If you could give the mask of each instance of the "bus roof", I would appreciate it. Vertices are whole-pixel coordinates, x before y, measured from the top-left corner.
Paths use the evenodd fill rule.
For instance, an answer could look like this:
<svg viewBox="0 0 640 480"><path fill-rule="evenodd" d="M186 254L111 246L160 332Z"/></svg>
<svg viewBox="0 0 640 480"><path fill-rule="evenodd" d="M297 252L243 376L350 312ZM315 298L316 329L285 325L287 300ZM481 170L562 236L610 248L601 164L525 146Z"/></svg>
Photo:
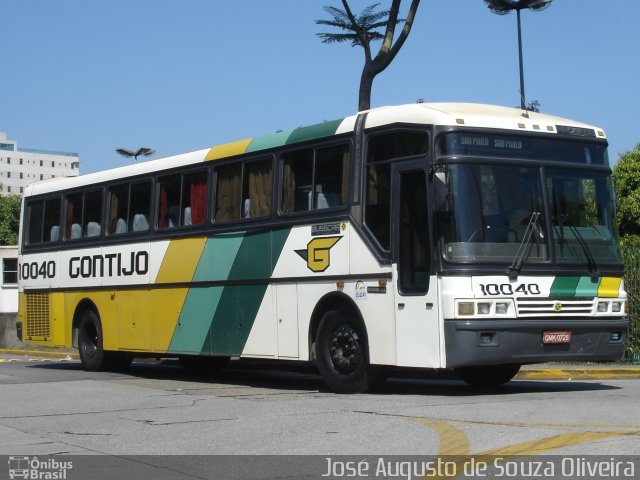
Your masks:
<svg viewBox="0 0 640 480"><path fill-rule="evenodd" d="M69 189L166 170L181 166L196 164L303 142L309 140L352 132L355 127L357 114L345 118L297 128L268 135L234 142L196 151L111 169L75 177L49 179L33 183L25 188L23 197L53 192L63 189ZM604 132L597 127L579 122L536 112L526 112L517 108L480 104L458 103L418 103L412 104L375 108L368 111L365 128L373 128L396 123L426 125L481 127L501 129L531 133L558 133L558 126L590 130L596 132L597 138L606 138Z"/></svg>

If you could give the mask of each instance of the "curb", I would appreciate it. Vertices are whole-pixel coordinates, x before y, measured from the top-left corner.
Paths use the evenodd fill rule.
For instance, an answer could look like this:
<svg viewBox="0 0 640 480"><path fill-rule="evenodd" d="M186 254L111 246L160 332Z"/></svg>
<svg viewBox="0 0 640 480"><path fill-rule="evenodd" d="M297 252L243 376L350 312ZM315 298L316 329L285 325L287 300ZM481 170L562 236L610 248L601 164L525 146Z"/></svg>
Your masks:
<svg viewBox="0 0 640 480"><path fill-rule="evenodd" d="M609 379L625 379L640 378L640 367L629 366L611 367L595 367L587 366L583 367L577 366L566 368L525 368L520 371L515 378L521 380L564 380Z"/></svg>
<svg viewBox="0 0 640 480"><path fill-rule="evenodd" d="M44 357L49 358L68 359L68 358L75 359L79 359L78 352L64 351L31 350L15 349L0 349L0 354L13 355L35 357Z"/></svg>

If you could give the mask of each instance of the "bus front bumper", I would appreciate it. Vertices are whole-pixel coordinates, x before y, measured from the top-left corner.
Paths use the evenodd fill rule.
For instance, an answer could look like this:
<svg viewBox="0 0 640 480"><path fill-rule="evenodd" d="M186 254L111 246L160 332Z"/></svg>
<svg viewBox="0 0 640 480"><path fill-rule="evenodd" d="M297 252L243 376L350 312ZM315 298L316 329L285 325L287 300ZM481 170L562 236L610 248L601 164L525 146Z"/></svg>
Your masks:
<svg viewBox="0 0 640 480"><path fill-rule="evenodd" d="M464 366L541 363L552 361L612 361L621 359L624 354L629 322L627 318L601 319L562 318L558 319L444 320L447 369Z"/></svg>

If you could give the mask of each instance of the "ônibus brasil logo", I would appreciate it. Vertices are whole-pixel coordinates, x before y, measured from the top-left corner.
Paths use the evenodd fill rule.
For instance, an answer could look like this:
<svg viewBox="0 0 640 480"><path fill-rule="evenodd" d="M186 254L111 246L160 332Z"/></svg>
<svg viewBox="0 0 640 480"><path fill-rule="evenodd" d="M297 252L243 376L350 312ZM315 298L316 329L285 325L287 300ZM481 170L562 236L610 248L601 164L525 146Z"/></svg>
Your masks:
<svg viewBox="0 0 640 480"><path fill-rule="evenodd" d="M63 461L53 458L49 458L45 460L41 460L37 457L19 456L10 456L8 460L9 476L10 480L17 479L44 480L67 480L67 471L73 468L72 461Z"/></svg>

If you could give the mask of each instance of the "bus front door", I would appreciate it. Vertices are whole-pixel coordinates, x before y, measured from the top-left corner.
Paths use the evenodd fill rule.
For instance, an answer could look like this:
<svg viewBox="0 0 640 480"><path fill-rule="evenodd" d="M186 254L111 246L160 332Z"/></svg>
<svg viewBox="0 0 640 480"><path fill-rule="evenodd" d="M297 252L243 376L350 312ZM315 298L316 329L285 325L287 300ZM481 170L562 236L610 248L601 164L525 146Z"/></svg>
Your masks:
<svg viewBox="0 0 640 480"><path fill-rule="evenodd" d="M393 167L394 195L393 235L394 239L394 281L396 320L396 341L397 365L403 366L435 368L440 366L440 336L438 326L438 298L437 293L438 283L432 267L432 257L429 236L430 230L427 203L427 174L423 161L400 162Z"/></svg>

